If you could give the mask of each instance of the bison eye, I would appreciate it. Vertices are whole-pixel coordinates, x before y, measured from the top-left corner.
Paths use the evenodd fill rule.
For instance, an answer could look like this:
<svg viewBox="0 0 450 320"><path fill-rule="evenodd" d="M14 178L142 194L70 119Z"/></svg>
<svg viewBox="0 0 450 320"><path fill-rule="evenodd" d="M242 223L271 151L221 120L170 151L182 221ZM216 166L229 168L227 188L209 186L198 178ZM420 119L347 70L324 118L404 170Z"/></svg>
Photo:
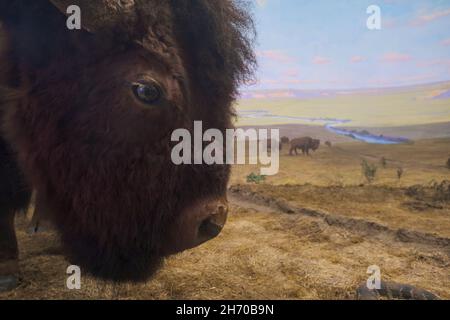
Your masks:
<svg viewBox="0 0 450 320"><path fill-rule="evenodd" d="M133 92L137 99L146 104L154 104L159 102L162 97L162 91L160 85L155 81L142 81L133 83L132 88Z"/></svg>

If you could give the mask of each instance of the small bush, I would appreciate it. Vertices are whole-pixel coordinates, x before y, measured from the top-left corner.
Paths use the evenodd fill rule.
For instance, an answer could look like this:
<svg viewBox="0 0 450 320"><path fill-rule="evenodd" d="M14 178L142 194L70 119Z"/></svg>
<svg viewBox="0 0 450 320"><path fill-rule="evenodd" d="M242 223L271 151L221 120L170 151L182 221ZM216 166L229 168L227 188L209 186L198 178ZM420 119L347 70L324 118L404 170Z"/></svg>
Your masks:
<svg viewBox="0 0 450 320"><path fill-rule="evenodd" d="M416 185L409 187L406 191L406 195L422 201L431 201L446 202L450 201L450 180L444 180L439 183L435 181L430 182L428 185Z"/></svg>
<svg viewBox="0 0 450 320"><path fill-rule="evenodd" d="M446 166L450 171L450 157L447 161Z"/></svg>
<svg viewBox="0 0 450 320"><path fill-rule="evenodd" d="M262 175L258 175L252 172L252 173L247 176L247 183L253 183L258 184L266 180L266 176Z"/></svg>
<svg viewBox="0 0 450 320"><path fill-rule="evenodd" d="M383 168L386 168L387 166L387 161L385 157L383 157L380 159L380 163Z"/></svg>
<svg viewBox="0 0 450 320"><path fill-rule="evenodd" d="M399 181L402 177L404 173L404 169L401 167L400 166L397 170L397 177Z"/></svg>
<svg viewBox="0 0 450 320"><path fill-rule="evenodd" d="M362 172L368 183L371 183L375 179L377 171L377 169L376 165L368 163L366 160L362 160L361 166L362 168Z"/></svg>
<svg viewBox="0 0 450 320"><path fill-rule="evenodd" d="M434 187L434 194L433 196L434 200L441 201L450 201L450 182L449 180L445 180L440 183L441 184L436 184Z"/></svg>

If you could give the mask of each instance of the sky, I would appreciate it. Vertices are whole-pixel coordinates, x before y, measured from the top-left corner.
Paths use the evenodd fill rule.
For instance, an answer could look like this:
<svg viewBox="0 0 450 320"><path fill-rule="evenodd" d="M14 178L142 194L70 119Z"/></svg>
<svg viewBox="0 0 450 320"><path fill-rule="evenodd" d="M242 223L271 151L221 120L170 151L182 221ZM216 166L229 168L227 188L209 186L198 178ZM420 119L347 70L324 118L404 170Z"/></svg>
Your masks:
<svg viewBox="0 0 450 320"><path fill-rule="evenodd" d="M450 0L255 0L254 13L258 35L256 48L259 65L256 83L245 87L244 90L273 89L341 89L404 86L450 80ZM371 5L377 5L381 10L381 30L369 30L367 26L367 8Z"/></svg>

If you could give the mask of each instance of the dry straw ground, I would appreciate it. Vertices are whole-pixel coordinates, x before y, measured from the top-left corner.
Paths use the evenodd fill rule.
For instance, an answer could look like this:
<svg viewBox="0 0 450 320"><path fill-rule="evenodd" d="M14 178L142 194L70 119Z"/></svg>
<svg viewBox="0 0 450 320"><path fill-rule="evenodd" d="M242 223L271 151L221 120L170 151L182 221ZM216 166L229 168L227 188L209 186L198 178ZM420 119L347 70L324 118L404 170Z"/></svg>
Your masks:
<svg viewBox="0 0 450 320"><path fill-rule="evenodd" d="M167 259L164 268L149 282L137 285L129 284L117 285L99 282L83 274L81 290L69 291L65 286L67 262L61 254L56 234L48 232L32 236L25 233L27 220L23 217L18 218L17 223L21 254L22 282L19 288L11 292L0 294L1 299L219 299L354 299L356 286L367 278L366 269L371 265L379 265L383 279L415 285L431 291L450 300L450 249L448 245L424 241L420 238L403 238L371 227L359 229L345 223L332 223L322 217L288 213L236 193L230 193L231 213L223 233L216 239L200 247ZM392 230L404 229L440 239L450 239L450 203L408 192L408 188L413 185L432 186L432 181L450 180L450 170L445 167L450 148L450 139L420 141L410 145L376 146L359 143L341 143L330 148L322 147L310 157L289 157L286 153L282 153L280 174L258 185L246 184L246 176L258 168L251 166L235 167L231 183L254 194L277 200L282 199L296 206L321 211L338 222L341 217L356 219L384 226ZM386 169L379 169L372 185L366 183L361 173L361 159L378 164L382 156L387 159ZM404 168L404 175L400 181L397 177L398 166Z"/></svg>

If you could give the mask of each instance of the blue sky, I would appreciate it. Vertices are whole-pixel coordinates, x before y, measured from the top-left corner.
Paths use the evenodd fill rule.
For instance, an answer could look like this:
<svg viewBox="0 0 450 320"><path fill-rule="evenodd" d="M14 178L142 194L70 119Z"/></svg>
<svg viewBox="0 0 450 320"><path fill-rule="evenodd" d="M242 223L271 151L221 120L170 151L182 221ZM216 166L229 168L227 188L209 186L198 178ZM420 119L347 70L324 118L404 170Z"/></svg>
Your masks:
<svg viewBox="0 0 450 320"><path fill-rule="evenodd" d="M259 61L258 82L247 89L331 89L399 86L450 80L450 0L292 0L254 0L256 4L254 10L258 34L257 56ZM378 5L381 9L381 30L369 30L365 24L369 15L365 12L370 5Z"/></svg>

